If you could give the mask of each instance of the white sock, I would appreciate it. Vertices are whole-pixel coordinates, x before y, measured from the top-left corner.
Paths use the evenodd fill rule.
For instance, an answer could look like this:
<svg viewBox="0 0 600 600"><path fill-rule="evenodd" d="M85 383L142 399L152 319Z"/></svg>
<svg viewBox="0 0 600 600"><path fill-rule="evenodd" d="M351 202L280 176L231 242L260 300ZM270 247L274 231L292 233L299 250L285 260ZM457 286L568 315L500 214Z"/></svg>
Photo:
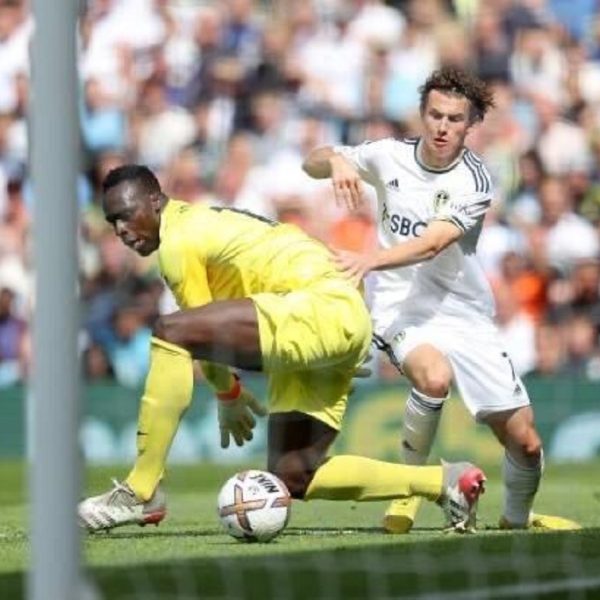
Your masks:
<svg viewBox="0 0 600 600"><path fill-rule="evenodd" d="M421 465L426 463L434 440L441 414L443 403L446 398L435 398L424 395L412 387L405 408L402 435L402 455L404 464Z"/></svg>
<svg viewBox="0 0 600 600"><path fill-rule="evenodd" d="M543 453L536 464L531 462L531 458L517 457L505 450L503 466L503 473L505 490L503 515L512 525L525 526L529 518L535 495L538 489L543 469Z"/></svg>

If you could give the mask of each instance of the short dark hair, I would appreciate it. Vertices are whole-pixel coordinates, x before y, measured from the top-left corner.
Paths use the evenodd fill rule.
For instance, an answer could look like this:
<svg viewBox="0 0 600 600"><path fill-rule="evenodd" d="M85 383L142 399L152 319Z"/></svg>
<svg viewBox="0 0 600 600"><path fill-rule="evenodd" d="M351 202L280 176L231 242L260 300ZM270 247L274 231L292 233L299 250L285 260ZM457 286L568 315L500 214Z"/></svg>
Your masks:
<svg viewBox="0 0 600 600"><path fill-rule="evenodd" d="M488 109L494 107L493 95L485 82L472 74L454 67L444 67L433 72L426 81L419 89L420 95L420 110L424 111L430 90L435 90L464 96L471 102L471 121L482 121Z"/></svg>
<svg viewBox="0 0 600 600"><path fill-rule="evenodd" d="M103 193L106 193L110 189L124 182L131 181L135 181L140 182L146 192L150 193L161 192L161 187L154 173L147 167L143 165L129 164L112 169L105 177L102 184Z"/></svg>

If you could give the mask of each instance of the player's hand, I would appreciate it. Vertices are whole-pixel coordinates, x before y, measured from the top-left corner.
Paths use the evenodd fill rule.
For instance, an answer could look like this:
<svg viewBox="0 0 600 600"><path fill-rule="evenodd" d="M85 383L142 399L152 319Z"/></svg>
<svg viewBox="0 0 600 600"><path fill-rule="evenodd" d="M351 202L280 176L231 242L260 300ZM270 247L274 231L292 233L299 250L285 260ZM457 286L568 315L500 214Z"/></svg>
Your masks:
<svg viewBox="0 0 600 600"><path fill-rule="evenodd" d="M338 205L344 205L351 211L355 211L363 202L361 183L360 177L355 167L341 155L335 155L330 159L331 171L331 178L334 190L335 199Z"/></svg>
<svg viewBox="0 0 600 600"><path fill-rule="evenodd" d="M373 267L373 259L370 253L359 253L337 249L333 249L334 261L336 268L352 281L353 284L358 287L363 278Z"/></svg>
<svg viewBox="0 0 600 600"><path fill-rule="evenodd" d="M237 446L242 446L246 441L250 441L253 437L253 430L256 424L256 420L254 415L261 417L265 416L268 411L263 405L259 403L252 393L246 389L242 387L239 397L234 400L219 400L218 409L218 418L220 431L221 443L221 448L228 448L230 443L230 438L233 438Z"/></svg>

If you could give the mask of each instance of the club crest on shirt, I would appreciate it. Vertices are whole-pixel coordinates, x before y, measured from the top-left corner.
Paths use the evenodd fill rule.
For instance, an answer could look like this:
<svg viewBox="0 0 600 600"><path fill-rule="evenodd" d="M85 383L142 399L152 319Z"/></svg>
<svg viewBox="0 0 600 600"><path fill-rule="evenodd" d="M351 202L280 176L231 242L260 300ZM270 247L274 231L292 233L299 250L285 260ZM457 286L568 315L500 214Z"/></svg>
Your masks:
<svg viewBox="0 0 600 600"><path fill-rule="evenodd" d="M434 195L434 209L436 212L446 205L450 199L450 194L445 190L437 190Z"/></svg>
<svg viewBox="0 0 600 600"><path fill-rule="evenodd" d="M393 342L395 342L399 344L403 342L406 337L406 331L404 330L400 330L393 338Z"/></svg>

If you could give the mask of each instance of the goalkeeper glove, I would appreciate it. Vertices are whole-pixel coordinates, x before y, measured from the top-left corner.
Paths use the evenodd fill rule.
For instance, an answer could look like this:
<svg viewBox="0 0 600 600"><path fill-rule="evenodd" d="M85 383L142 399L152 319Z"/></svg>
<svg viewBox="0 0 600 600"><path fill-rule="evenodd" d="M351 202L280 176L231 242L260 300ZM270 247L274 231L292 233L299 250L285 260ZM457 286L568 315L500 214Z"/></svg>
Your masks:
<svg viewBox="0 0 600 600"><path fill-rule="evenodd" d="M218 416L221 439L221 448L229 447L231 435L237 446L241 446L252 439L253 435L252 431L256 424L254 415L262 417L268 413L267 409L259 403L251 392L241 386L238 376L234 374L235 382L230 391L215 394L219 400L218 411Z"/></svg>

